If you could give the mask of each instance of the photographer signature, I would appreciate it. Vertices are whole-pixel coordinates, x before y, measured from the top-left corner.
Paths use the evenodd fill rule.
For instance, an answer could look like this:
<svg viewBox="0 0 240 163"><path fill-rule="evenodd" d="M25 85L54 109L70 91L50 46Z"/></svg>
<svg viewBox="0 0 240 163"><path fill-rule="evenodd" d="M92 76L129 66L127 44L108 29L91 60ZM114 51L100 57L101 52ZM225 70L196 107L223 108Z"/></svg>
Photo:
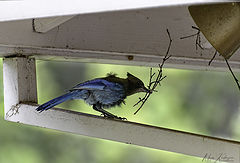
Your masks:
<svg viewBox="0 0 240 163"><path fill-rule="evenodd" d="M230 156L229 156L225 153L220 153L219 155L215 156L214 156L210 153L206 153L202 160L202 162L211 162L215 163L222 162L232 162L234 161L234 157Z"/></svg>

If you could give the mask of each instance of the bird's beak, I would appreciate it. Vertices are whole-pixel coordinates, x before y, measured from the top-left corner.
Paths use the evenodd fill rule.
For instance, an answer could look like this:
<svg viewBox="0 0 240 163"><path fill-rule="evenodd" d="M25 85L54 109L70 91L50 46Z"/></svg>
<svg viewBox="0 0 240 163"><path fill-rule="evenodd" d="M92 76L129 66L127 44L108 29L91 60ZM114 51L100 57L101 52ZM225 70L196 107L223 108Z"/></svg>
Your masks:
<svg viewBox="0 0 240 163"><path fill-rule="evenodd" d="M150 92L150 90L145 87L141 87L143 88L140 88L140 92Z"/></svg>

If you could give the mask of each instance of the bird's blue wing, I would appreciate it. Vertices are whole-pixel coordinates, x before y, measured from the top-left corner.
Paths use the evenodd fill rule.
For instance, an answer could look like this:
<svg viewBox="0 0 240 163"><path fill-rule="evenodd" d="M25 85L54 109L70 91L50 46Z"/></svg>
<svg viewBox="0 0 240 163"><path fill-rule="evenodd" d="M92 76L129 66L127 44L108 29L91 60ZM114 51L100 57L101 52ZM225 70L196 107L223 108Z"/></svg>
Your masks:
<svg viewBox="0 0 240 163"><path fill-rule="evenodd" d="M106 80L102 79L95 79L93 80L87 81L83 83L81 83L72 88L72 90L80 89L93 90L104 90L104 88L115 88L116 83L110 82Z"/></svg>

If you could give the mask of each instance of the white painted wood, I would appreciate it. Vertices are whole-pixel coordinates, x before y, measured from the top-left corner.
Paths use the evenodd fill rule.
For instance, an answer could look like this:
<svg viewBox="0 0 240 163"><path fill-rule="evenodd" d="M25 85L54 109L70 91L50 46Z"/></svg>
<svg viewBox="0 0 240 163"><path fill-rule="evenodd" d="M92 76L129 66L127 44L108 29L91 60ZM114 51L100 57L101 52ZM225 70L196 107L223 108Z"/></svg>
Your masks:
<svg viewBox="0 0 240 163"><path fill-rule="evenodd" d="M85 1L73 0L50 0L52 1L46 0L37 1L33 0L31 1L0 1L0 21L18 20L36 18L45 17L60 16L82 14L91 13L108 12L113 11L130 10L144 8L149 8L165 6L182 5L199 4L227 2L237 2L237 0L170 0L172 1L166 0L160 0L162 1L156 0L124 0L118 1L104 0L98 1L100 0L89 0Z"/></svg>
<svg viewBox="0 0 240 163"><path fill-rule="evenodd" d="M51 30L46 33L40 34L32 31L32 20L27 20L11 22L0 22L0 57L14 55L15 53L22 54L22 50L29 55L38 57L38 59L59 59L67 61L73 61L73 59L77 59L76 61L108 63L121 64L128 64L148 66L153 66L160 62L162 57L165 53L169 41L166 32L167 27L172 35L173 43L170 52L172 58L169 62L168 67L194 69L210 69L227 66L218 55L210 67L206 65L212 57L215 51L202 35L202 43L205 51L195 49L195 37L183 40L179 38L196 33L191 27L194 23L188 11L187 6L172 6L168 7L162 7L142 10L134 10L121 12L99 13L93 14L79 15ZM239 70L240 56L240 49L230 59L232 67ZM137 56L131 62L125 57L129 55Z"/></svg>
<svg viewBox="0 0 240 163"><path fill-rule="evenodd" d="M15 58L4 58L3 63L3 70L4 92L4 103L5 117L8 116L11 111L16 111L16 104L23 102L37 102L37 93L36 80L35 59L31 58L31 59L24 58L22 57L19 57Z"/></svg>
<svg viewBox="0 0 240 163"><path fill-rule="evenodd" d="M168 38L166 32L167 27L170 31L174 42L170 52L173 56L168 60L167 67L198 69L218 69L226 66L219 56L212 64L212 68L206 65L215 51L203 37L202 44L207 49L203 52L195 50L194 38L183 40L178 38L197 32L190 28L194 24L186 7L191 4L226 2L231 1L217 0L152 0L148 1L140 0L127 1L125 0L113 2L109 0L99 1L95 0L81 1L47 1L38 1L0 2L0 21L4 21L55 16L82 14L64 22L68 19L57 18L37 19L34 29L45 34L34 33L32 26L32 20L25 20L0 23L0 57L7 57L12 56L12 58L4 58L3 70L4 76L4 94L5 120L64 131L94 137L127 143L200 157L210 157L216 160L222 155L231 159L235 163L239 163L240 143L232 141L157 127L134 123L107 119L97 116L54 108L40 114L34 110L37 106L29 102L37 103L35 59L75 61L148 66L156 66L160 63L168 45ZM231 58L230 63L233 68L240 71L240 50Z"/></svg>
<svg viewBox="0 0 240 163"><path fill-rule="evenodd" d="M99 51L77 50L68 49L48 48L24 47L16 47L0 45L0 53L7 55L7 56L13 54L23 55L27 56L31 58L31 57L42 60L51 60L79 62L96 63L102 63L113 64L126 65L145 66L154 67L158 67L158 64L162 62L163 56L130 53L125 53L109 52ZM225 61L221 58L216 58L210 67L208 64L210 59L198 58L186 58L175 56L173 56L167 60L165 67L173 68L205 70L212 70L223 71L228 70ZM233 70L240 72L240 62L236 62L231 60L229 62Z"/></svg>
<svg viewBox="0 0 240 163"><path fill-rule="evenodd" d="M45 33L54 28L60 25L74 17L75 16L62 16L58 17L44 18L37 19L34 19L33 22L33 29L36 31L34 32Z"/></svg>
<svg viewBox="0 0 240 163"><path fill-rule="evenodd" d="M203 158L210 155L215 161L221 155L231 159L230 163L239 163L240 143L228 140L211 137L184 132L158 127L141 124L132 122L106 119L98 116L55 108L49 110L41 113L39 113L35 110L37 106L28 104L20 104L16 106L18 109L7 117L6 118L7 120L26 124L54 129L66 132L69 132L83 135L105 139L131 144L163 150L180 153Z"/></svg>

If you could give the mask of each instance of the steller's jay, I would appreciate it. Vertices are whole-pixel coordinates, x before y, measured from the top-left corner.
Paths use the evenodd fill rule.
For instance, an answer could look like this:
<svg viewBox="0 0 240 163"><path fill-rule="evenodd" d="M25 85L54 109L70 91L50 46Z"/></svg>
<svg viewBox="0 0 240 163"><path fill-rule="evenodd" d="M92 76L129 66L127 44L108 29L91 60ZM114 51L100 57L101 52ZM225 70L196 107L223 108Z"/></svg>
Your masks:
<svg viewBox="0 0 240 163"><path fill-rule="evenodd" d="M129 73L127 73L127 78L125 79L117 77L115 74L108 74L107 77L102 78L98 78L81 83L72 88L69 92L63 95L49 101L39 106L36 110L40 112L47 110L63 102L68 100L79 99L83 100L90 105L92 105L94 110L101 112L104 116L109 118L126 119L124 118L118 117L104 110L104 108L108 108L113 107L117 105L121 105L126 97L139 92L149 92L149 90L145 87L143 82L141 80Z"/></svg>

